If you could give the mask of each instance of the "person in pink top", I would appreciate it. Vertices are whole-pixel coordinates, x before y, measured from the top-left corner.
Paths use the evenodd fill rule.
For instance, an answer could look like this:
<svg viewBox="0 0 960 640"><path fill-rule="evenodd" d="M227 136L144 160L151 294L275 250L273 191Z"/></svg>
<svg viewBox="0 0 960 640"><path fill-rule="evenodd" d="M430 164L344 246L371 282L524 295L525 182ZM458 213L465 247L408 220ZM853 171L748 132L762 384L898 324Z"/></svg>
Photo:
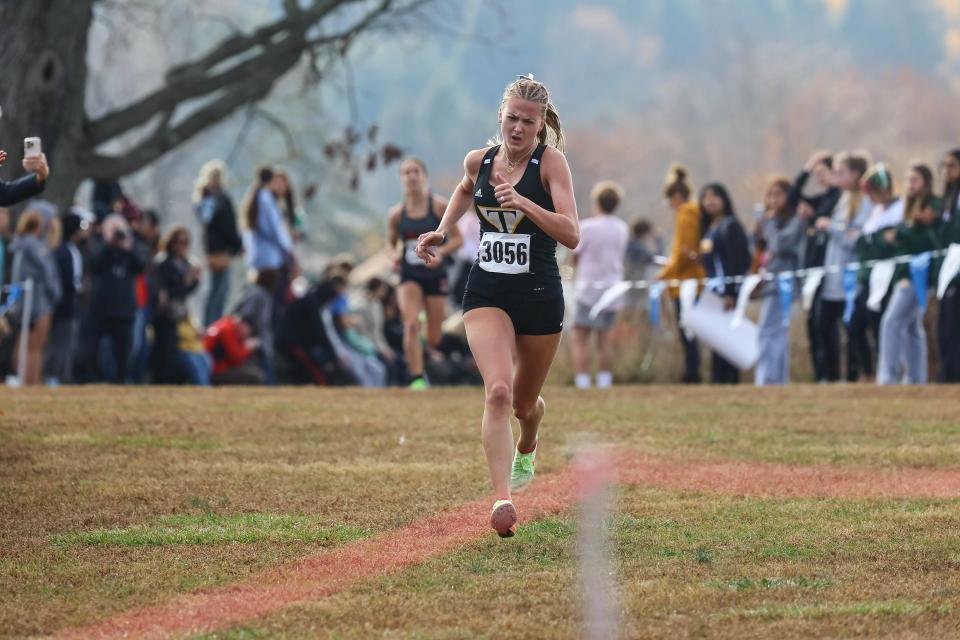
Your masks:
<svg viewBox="0 0 960 640"><path fill-rule="evenodd" d="M594 215L581 223L581 238L573 257L576 273L576 308L573 333L572 352L575 369L575 385L579 388L591 387L590 362L590 337L596 334L596 348L599 353L599 368L596 378L597 388L609 388L612 384L612 372L613 350L610 333L622 304L622 297L603 309L595 318L590 318L590 312L606 291L623 280L625 253L629 238L628 225L613 214L623 198L623 191L617 184L608 181L597 184L593 189L592 196Z"/></svg>

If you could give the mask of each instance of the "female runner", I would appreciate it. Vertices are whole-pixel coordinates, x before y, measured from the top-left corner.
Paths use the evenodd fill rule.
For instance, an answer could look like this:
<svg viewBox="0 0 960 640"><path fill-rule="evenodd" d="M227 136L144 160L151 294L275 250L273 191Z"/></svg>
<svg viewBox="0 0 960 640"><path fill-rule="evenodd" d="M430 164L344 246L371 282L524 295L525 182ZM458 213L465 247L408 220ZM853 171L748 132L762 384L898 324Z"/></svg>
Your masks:
<svg viewBox="0 0 960 640"><path fill-rule="evenodd" d="M545 86L528 75L507 86L499 108L500 133L495 145L467 153L464 162L465 175L453 194L437 230L422 235L415 251L430 265L440 261L438 249L472 202L480 220L482 236L477 260L470 272L463 303L464 319L468 341L485 383L485 404L482 423L482 440L495 495L490 524L502 538L512 536L517 517L510 493L525 490L533 479L539 427L546 407L540 393L560 342L564 307L555 250L558 242L573 250L579 242L579 223L569 167L563 152L563 136L559 117ZM515 448L510 421L510 411L519 419L521 434Z"/></svg>
<svg viewBox="0 0 960 640"><path fill-rule="evenodd" d="M440 220L436 212L446 209L447 201L429 192L426 164L418 158L408 158L401 164L400 173L404 188L404 199L390 210L388 221L388 245L399 253L401 283L398 289L398 302L403 321L404 333L404 352L410 375L410 389L425 390L428 386L424 371L424 361L421 335L420 312L425 309L427 322L426 341L432 347L438 347L442 337L441 328L446 312L446 298L449 292L447 270L443 259L428 265L415 252L421 234L437 229ZM453 255L463 242L457 228L452 228L449 239L437 252L444 258Z"/></svg>

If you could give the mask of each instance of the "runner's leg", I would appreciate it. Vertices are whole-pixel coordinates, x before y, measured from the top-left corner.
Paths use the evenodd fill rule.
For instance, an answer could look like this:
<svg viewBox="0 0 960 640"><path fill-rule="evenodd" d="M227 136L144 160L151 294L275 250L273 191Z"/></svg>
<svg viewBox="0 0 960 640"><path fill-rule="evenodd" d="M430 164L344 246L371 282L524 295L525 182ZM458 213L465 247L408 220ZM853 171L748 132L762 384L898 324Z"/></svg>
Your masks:
<svg viewBox="0 0 960 640"><path fill-rule="evenodd" d="M482 441L487 460L496 500L511 500L509 484L513 454L513 437L510 422L510 413L513 403L514 355L516 347L513 324L505 312L497 308L485 307L470 310L465 314L464 319L468 341L484 382L485 392L485 403L482 424Z"/></svg>
<svg viewBox="0 0 960 640"><path fill-rule="evenodd" d="M517 337L517 358L516 373L513 384L513 404L514 414L520 420L521 434L517 447L519 453L530 453L536 446L538 429L543 417L545 404L540 394L559 346L561 333L549 335L525 335Z"/></svg>
<svg viewBox="0 0 960 640"><path fill-rule="evenodd" d="M398 305L400 310L404 329L404 353L411 378L423 377L423 353L420 334L420 312L424 304L424 298L421 287L416 282L404 282L398 287L397 294Z"/></svg>

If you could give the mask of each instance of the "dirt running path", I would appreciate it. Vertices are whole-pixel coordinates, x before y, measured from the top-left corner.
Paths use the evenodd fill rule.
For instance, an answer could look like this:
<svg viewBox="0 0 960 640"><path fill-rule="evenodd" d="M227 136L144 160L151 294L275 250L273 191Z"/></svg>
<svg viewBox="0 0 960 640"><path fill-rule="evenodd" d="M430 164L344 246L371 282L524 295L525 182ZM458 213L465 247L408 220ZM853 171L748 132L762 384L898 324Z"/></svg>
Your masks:
<svg viewBox="0 0 960 640"><path fill-rule="evenodd" d="M797 466L751 462L670 459L626 453L619 456L618 473L620 484L650 486L676 490L699 491L740 495L760 495L788 497L960 498L960 469L931 469L817 466Z"/></svg>
<svg viewBox="0 0 960 640"><path fill-rule="evenodd" d="M364 579L381 575L451 552L485 536L494 535L488 528L489 503L485 500L466 504L454 512L444 513L380 535L269 570L253 578L229 587L187 594L161 604L127 612L93 625L61 632L57 638L160 638L223 629L282 609L296 603L320 599L346 589ZM617 455L618 483L625 485L637 485L688 491L792 497L820 497L947 498L960 497L960 470L939 470L815 467L739 462L675 460L627 453ZM576 503L576 482L571 470L540 478L531 493L516 499L522 523L561 512Z"/></svg>

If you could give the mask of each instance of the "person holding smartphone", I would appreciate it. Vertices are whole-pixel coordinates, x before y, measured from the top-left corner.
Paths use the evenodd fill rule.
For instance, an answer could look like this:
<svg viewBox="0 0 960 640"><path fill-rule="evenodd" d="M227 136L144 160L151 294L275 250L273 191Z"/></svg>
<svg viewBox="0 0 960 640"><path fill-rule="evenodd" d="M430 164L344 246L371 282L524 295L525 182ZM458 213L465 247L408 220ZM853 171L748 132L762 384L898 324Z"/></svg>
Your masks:
<svg viewBox="0 0 960 640"><path fill-rule="evenodd" d="M49 169L46 158L40 149L40 138L26 138L25 143L25 151L22 167L30 174L12 182L6 182L0 179L0 206L10 206L29 199L43 192L46 181L49 176ZM1 167L9 155L4 151L0 149L0 165Z"/></svg>

